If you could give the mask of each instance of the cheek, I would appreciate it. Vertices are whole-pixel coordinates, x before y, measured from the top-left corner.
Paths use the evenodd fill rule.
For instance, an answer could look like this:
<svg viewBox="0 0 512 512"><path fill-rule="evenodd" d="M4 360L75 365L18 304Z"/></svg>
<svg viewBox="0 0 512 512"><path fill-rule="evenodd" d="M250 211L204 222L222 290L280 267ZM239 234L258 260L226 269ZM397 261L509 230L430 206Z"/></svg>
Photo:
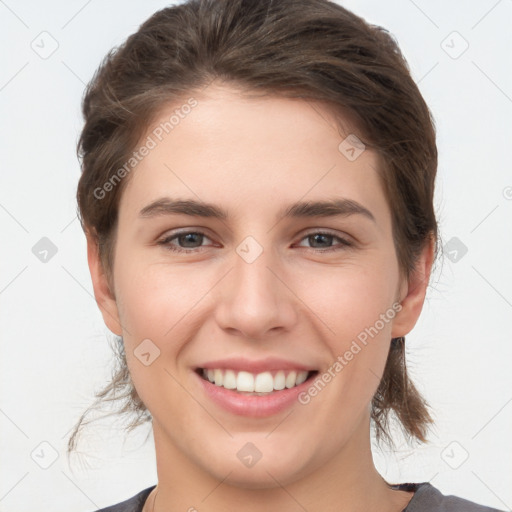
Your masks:
<svg viewBox="0 0 512 512"><path fill-rule="evenodd" d="M142 259L134 257L121 262L117 269L116 286L118 309L125 333L125 343L132 345L140 343L145 338L151 339L167 352L177 352L180 346L196 327L194 319L208 304L208 293L218 279L215 269L208 270L188 267L184 265L171 265L150 263L146 264Z"/></svg>
<svg viewBox="0 0 512 512"><path fill-rule="evenodd" d="M152 264L148 264L140 258L134 257L119 262L116 278L116 289L120 319L123 326L123 337L128 368L138 394L151 414L158 416L162 410L177 411L186 403L187 397L178 383L184 379L176 365L189 340L194 336L195 316L200 308L198 302L208 291L207 279L191 278L193 273L174 267Z"/></svg>
<svg viewBox="0 0 512 512"><path fill-rule="evenodd" d="M319 269L314 273L304 273L295 277L297 294L303 301L318 317L326 327L331 337L341 342L355 338L361 333L377 324L377 330L386 335L391 331L391 321L394 316L393 304L395 300L395 292L397 284L398 274L392 262L383 259L372 264L367 261L359 263L349 263L342 266ZM387 317L384 323L379 319Z"/></svg>
<svg viewBox="0 0 512 512"><path fill-rule="evenodd" d="M387 260L383 258L372 265L353 264L338 268L329 268L323 273L317 273L313 279L305 274L297 281L302 283L298 294L322 322L322 332L326 333L324 339L330 353L331 361L327 363L336 383L332 388L337 397L332 403L344 403L350 410L361 407L371 399L378 385L384 369L390 344L392 324L397 312L393 307L398 277L398 271L392 259Z"/></svg>

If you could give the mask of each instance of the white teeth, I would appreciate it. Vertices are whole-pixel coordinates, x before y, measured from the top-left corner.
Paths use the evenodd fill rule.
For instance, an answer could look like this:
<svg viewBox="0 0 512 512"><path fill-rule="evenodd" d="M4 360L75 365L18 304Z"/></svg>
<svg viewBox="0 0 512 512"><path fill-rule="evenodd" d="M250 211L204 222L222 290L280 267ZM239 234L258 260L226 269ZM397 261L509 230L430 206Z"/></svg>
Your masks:
<svg viewBox="0 0 512 512"><path fill-rule="evenodd" d="M282 370L277 372L274 378L274 389L277 390L283 390L285 387L286 380L284 370L283 372Z"/></svg>
<svg viewBox="0 0 512 512"><path fill-rule="evenodd" d="M237 372L233 370L211 369L202 369L203 377L218 386L244 393L266 394L272 392L294 387L301 384L308 378L308 371L291 371L287 373L283 370L279 370L274 375L269 371L260 373L255 375L249 372L243 371Z"/></svg>
<svg viewBox="0 0 512 512"><path fill-rule="evenodd" d="M237 391L254 392L254 378L252 374L244 371L240 371L237 376Z"/></svg>
<svg viewBox="0 0 512 512"><path fill-rule="evenodd" d="M270 372L265 372L263 373L257 374L256 379L255 377L254 391L259 392L272 392L274 388L274 383L273 378Z"/></svg>
<svg viewBox="0 0 512 512"><path fill-rule="evenodd" d="M307 378L307 372L298 372L295 385L299 385L302 384Z"/></svg>
<svg viewBox="0 0 512 512"><path fill-rule="evenodd" d="M237 385L237 378L235 372L232 370L227 370L224 374L224 379L223 386L227 389L236 389Z"/></svg>
<svg viewBox="0 0 512 512"><path fill-rule="evenodd" d="M219 369L215 369L214 372L214 377L215 385L220 386L224 385L223 384L223 372Z"/></svg>
<svg viewBox="0 0 512 512"><path fill-rule="evenodd" d="M291 371L286 378L285 383L285 384L287 388L291 388L295 385L296 381L296 377L297 375L295 371Z"/></svg>

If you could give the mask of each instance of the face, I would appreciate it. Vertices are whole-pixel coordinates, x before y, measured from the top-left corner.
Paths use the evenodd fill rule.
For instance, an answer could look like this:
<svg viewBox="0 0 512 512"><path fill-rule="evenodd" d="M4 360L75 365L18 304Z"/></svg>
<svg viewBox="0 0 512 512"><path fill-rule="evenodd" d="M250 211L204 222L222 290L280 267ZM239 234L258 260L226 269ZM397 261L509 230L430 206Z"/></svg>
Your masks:
<svg viewBox="0 0 512 512"><path fill-rule="evenodd" d="M383 372L391 338L407 334L417 320L424 297L424 286L412 288L401 280L392 236L391 213L377 175L378 158L371 150L355 147L340 134L326 107L306 101L271 97L247 98L234 88L213 86L201 94L192 95L198 103L166 133L157 130L180 105L163 109L143 140L157 143L136 166L121 197L113 269L113 293L110 297L92 247L89 255L96 295L108 327L124 339L128 365L138 393L152 415L157 451L200 473L244 487L275 486L270 474L284 485L347 456L355 457L369 441L369 405Z"/></svg>

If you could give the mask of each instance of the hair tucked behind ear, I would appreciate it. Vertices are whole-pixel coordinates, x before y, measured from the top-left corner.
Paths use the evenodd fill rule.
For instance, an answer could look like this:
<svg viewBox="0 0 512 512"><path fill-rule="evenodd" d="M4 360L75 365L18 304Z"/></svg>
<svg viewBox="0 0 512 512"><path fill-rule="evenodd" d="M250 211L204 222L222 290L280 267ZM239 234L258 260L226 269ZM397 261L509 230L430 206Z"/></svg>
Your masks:
<svg viewBox="0 0 512 512"><path fill-rule="evenodd" d="M96 238L106 275L110 277L119 201L130 175L125 168L138 142L162 107L173 103L178 104L215 80L236 86L242 90L259 94L324 102L339 120L342 132L348 123L354 134L377 155L379 164L376 170L391 212L393 239L401 277L408 279L423 248L434 238L436 257L439 249L437 223L433 205L437 160L434 120L393 37L385 29L370 24L341 6L327 0L190 0L155 13L119 47L108 54L86 88L82 108L85 121L78 146L82 170L77 192L79 215L83 228ZM403 338L392 341L383 377L372 403L372 416L379 436L389 437L387 430L390 412L394 412L407 434L425 442L426 430L431 420L425 402L407 376ZM123 352L117 351L119 364L111 383L97 394L98 401L120 402L120 413L135 413L133 426L151 419L131 382ZM68 444L72 450L80 425L79 421Z"/></svg>

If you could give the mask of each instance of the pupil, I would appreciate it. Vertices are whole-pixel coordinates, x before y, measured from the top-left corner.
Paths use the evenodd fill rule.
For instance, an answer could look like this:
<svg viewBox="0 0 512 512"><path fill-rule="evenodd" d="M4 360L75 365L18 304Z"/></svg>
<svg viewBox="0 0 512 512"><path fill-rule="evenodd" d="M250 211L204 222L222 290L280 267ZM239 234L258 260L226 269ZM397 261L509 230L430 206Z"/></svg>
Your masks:
<svg viewBox="0 0 512 512"><path fill-rule="evenodd" d="M193 237L200 236L202 236L197 233L189 233L182 236L182 240L185 239L185 244L190 243L194 244L194 242ZM196 242L197 244L197 239Z"/></svg>
<svg viewBox="0 0 512 512"><path fill-rule="evenodd" d="M327 237L328 239L329 235L317 234L314 235L312 235L313 244L314 243L320 241L321 243L322 239L324 239L324 243Z"/></svg>

